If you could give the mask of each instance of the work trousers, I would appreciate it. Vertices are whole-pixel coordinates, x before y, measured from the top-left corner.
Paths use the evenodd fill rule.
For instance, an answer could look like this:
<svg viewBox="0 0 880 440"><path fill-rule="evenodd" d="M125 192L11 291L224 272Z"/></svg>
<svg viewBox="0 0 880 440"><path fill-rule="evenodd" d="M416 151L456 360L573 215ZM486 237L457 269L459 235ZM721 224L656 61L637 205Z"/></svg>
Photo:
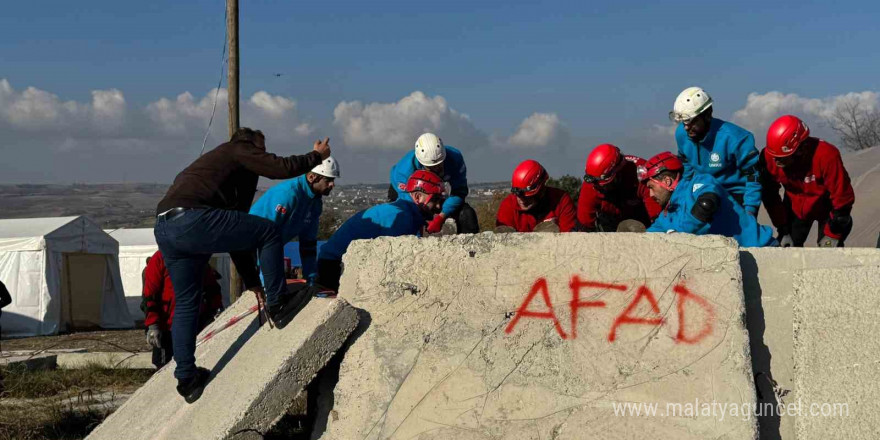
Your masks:
<svg viewBox="0 0 880 440"><path fill-rule="evenodd" d="M174 376L179 379L194 377L196 370L194 352L199 323L199 311L202 300L204 272L212 254L219 253L259 250L260 265L265 279L265 289L268 305L276 304L285 286L283 259L283 245L274 222L239 211L212 209L191 209L169 219L158 219L154 229L155 238L164 258L175 292L175 309L172 330L173 351L176 365Z"/></svg>

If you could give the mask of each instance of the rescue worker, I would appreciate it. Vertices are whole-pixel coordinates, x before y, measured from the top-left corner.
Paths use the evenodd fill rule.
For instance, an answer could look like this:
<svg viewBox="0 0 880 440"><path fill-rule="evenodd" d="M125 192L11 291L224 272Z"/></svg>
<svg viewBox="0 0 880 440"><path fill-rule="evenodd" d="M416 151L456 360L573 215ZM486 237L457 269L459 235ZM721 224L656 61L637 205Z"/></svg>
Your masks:
<svg viewBox="0 0 880 440"><path fill-rule="evenodd" d="M855 198L849 175L843 165L839 150L829 142L810 136L810 129L801 119L792 115L786 115L777 119L768 129L766 146L761 157L761 171L763 187L763 201L773 224L777 229L781 247L803 247L814 221L818 223L818 245L822 247L842 247L853 226L851 212ZM780 185L784 190L784 197L780 200Z"/></svg>
<svg viewBox="0 0 880 440"><path fill-rule="evenodd" d="M250 214L270 220L277 226L283 244L298 236L303 278L312 283L317 275L317 238L319 222L323 207L323 197L329 195L335 186L335 179L340 177L339 164L333 157L329 157L305 175L275 185L259 198L250 209Z"/></svg>
<svg viewBox="0 0 880 440"><path fill-rule="evenodd" d="M443 181L438 175L426 170L416 170L407 180L404 190L408 196L399 198L393 202L377 205L357 213L347 220L329 239L321 248L318 261L318 271L317 284L333 291L338 291L342 268L342 258L351 242L360 239L371 239L383 236L420 235L425 228L427 221L434 218L436 214L440 212L444 202L444 188Z"/></svg>
<svg viewBox="0 0 880 440"><path fill-rule="evenodd" d="M147 328L146 337L147 343L153 347L152 358L152 363L159 369L170 361L173 355L173 350L171 332L175 309L175 295L171 280L162 255L160 251L156 251L149 260L144 272L143 297L141 307L145 314L144 324ZM203 284L204 293L199 309L198 328L199 332L212 322L218 311L222 310L222 299L221 288L218 282L219 275L208 264L204 271Z"/></svg>
<svg viewBox="0 0 880 440"><path fill-rule="evenodd" d="M675 101L673 110L668 114L671 120L679 124L675 132L678 153L684 165L684 177L690 179L694 173L711 175L751 216L757 216L761 201L761 187L757 168L759 156L752 134L739 126L713 117L713 101L709 94L699 87L689 87L680 93Z"/></svg>
<svg viewBox="0 0 880 440"><path fill-rule="evenodd" d="M564 190L546 186L549 177L544 167L535 160L526 160L519 164L512 173L511 192L501 203L496 216L496 231L500 232L507 231L511 228L517 232L570 232L576 230L576 216L574 206L571 198Z"/></svg>
<svg viewBox="0 0 880 440"><path fill-rule="evenodd" d="M618 225L625 220L635 220L646 226L658 215L661 209L650 196L647 186L640 182L637 175L638 165L643 165L646 161L638 156L623 155L618 147L611 144L600 144L592 150L585 162L585 172L577 206L577 217L582 229L588 231L596 231L613 232L618 230Z"/></svg>
<svg viewBox="0 0 880 440"><path fill-rule="evenodd" d="M715 234L733 237L742 247L758 247L776 245L776 241L773 236L771 227L758 224L756 218L745 211L712 176L705 174L696 174L691 177L684 177L684 167L680 159L670 152L663 152L648 160L644 167L640 169L640 178L649 188L651 195L663 210L646 232L681 232L699 235Z"/></svg>
<svg viewBox="0 0 880 440"><path fill-rule="evenodd" d="M12 299L10 294L8 290L4 284L0 281L0 316L2 316L2 309L12 303Z"/></svg>
<svg viewBox="0 0 880 440"><path fill-rule="evenodd" d="M179 174L157 207L157 220L154 230L156 241L162 253L176 293L176 306L172 332L177 391L189 404L200 398L211 371L196 366L194 354L198 324L198 311L201 301L203 273L211 254L228 252L247 288L255 293L260 304L265 301L268 315L274 321L286 316L290 308L285 306L298 304L303 295L287 292L284 275L283 244L274 224L268 220L248 214L260 176L276 179L288 179L304 174L330 156L329 138L315 142L312 152L299 156L279 157L266 151L265 138L262 132L240 127L229 141L202 155ZM265 292L261 284L254 257L254 249L259 249L260 263L266 282Z"/></svg>
<svg viewBox="0 0 880 440"><path fill-rule="evenodd" d="M441 212L435 215L430 221L427 227L427 233L431 234L441 232L445 220L450 218L455 221L458 233L479 233L479 227L476 212L465 200L469 192L467 181L467 170L462 154L458 149L444 145L441 139L433 133L424 133L416 140L414 149L408 153L391 169L390 176L389 201L394 201L399 197L408 198L409 196L405 189L408 179L416 170L425 169L441 177L443 181L450 185L449 196L444 203Z"/></svg>

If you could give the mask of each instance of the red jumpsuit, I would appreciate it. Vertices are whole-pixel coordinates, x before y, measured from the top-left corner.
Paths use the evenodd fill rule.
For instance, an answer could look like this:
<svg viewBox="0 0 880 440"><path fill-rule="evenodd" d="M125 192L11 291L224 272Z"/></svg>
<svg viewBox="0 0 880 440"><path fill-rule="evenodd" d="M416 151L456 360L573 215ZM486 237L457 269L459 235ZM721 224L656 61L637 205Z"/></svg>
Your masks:
<svg viewBox="0 0 880 440"><path fill-rule="evenodd" d="M627 155L623 166L614 178L611 187L603 187L593 184L584 182L581 187L578 204L577 216L580 223L586 230L596 230L600 224L605 232L614 232L621 221L629 219L633 219L641 222L648 227L661 211L661 207L650 197L648 187L639 181L637 174L637 168L639 164L643 164L645 160L639 157Z"/></svg>
<svg viewBox="0 0 880 440"><path fill-rule="evenodd" d="M166 268L163 257L160 251L156 251L150 259L144 272L143 299L145 315L144 325L148 327L153 324L157 324L162 331L170 331L174 313L175 297L169 272ZM222 300L221 289L214 271L208 264L204 275L203 284L204 295L201 303L199 323L201 329L210 322L214 315L222 306Z"/></svg>
<svg viewBox="0 0 880 440"><path fill-rule="evenodd" d="M842 215L849 216L855 198L849 175L843 165L839 150L831 144L817 138L808 138L801 146L802 151L793 163L783 168L778 167L766 149L762 152L760 170L762 174L762 199L774 226L781 230L781 234L791 233L791 224L795 221L808 222L819 221L820 237L824 235L839 240L843 238L840 231L832 231L829 222L833 215ZM784 189L784 197L780 200L779 192L780 186Z"/></svg>
<svg viewBox="0 0 880 440"><path fill-rule="evenodd" d="M569 232L575 229L576 225L575 210L570 196L563 190L551 187L546 187L543 194L537 204L528 211L524 211L519 208L516 196L512 194L508 195L502 202L499 208L496 219L496 226L509 226L520 232L532 232L537 225L544 221L553 221L559 226L560 232Z"/></svg>

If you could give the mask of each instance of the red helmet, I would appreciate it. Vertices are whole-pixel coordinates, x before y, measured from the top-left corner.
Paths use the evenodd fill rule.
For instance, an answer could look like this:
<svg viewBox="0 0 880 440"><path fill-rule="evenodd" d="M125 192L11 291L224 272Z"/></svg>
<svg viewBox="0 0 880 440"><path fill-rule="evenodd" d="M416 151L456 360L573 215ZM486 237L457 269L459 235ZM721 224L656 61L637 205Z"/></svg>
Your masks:
<svg viewBox="0 0 880 440"><path fill-rule="evenodd" d="M596 183L600 185L604 185L611 181L622 166L624 162L624 158L618 147L611 144L601 144L594 148L587 158L585 165L585 170L584 181L588 183Z"/></svg>
<svg viewBox="0 0 880 440"><path fill-rule="evenodd" d="M794 154L801 143L809 137L810 133L809 127L798 117L791 115L783 115L771 124L768 130L766 144L768 153L772 156L777 157L786 157Z"/></svg>
<svg viewBox="0 0 880 440"><path fill-rule="evenodd" d="M425 203L429 203L434 196L442 196L445 191L443 180L435 173L425 170L416 170L408 179L405 188L406 193L417 192L421 192L426 194L429 196Z"/></svg>
<svg viewBox="0 0 880 440"><path fill-rule="evenodd" d="M513 171L511 192L517 196L530 197L534 196L540 192L549 177L543 166L536 161L532 160L526 160L519 164Z"/></svg>
<svg viewBox="0 0 880 440"><path fill-rule="evenodd" d="M666 151L660 153L649 159L644 164L638 167L638 176L640 181L644 182L657 176L665 171L679 172L683 171L683 164L679 157L670 152Z"/></svg>

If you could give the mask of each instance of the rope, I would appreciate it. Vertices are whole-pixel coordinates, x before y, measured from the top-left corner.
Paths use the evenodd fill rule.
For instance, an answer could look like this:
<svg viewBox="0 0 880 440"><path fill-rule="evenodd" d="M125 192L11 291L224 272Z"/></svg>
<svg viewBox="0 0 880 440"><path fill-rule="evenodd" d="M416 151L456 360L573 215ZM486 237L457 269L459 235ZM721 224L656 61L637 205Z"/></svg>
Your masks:
<svg viewBox="0 0 880 440"><path fill-rule="evenodd" d="M203 144L201 148L199 156L203 154L213 121L214 119L219 92L223 79L223 71L227 61L227 55L226 51L228 40L228 34L224 32L224 42L221 55L220 72L220 77L218 81L218 84L215 90L215 95L212 107L211 117L210 117L203 140ZM224 13L224 24L228 17Z"/></svg>

